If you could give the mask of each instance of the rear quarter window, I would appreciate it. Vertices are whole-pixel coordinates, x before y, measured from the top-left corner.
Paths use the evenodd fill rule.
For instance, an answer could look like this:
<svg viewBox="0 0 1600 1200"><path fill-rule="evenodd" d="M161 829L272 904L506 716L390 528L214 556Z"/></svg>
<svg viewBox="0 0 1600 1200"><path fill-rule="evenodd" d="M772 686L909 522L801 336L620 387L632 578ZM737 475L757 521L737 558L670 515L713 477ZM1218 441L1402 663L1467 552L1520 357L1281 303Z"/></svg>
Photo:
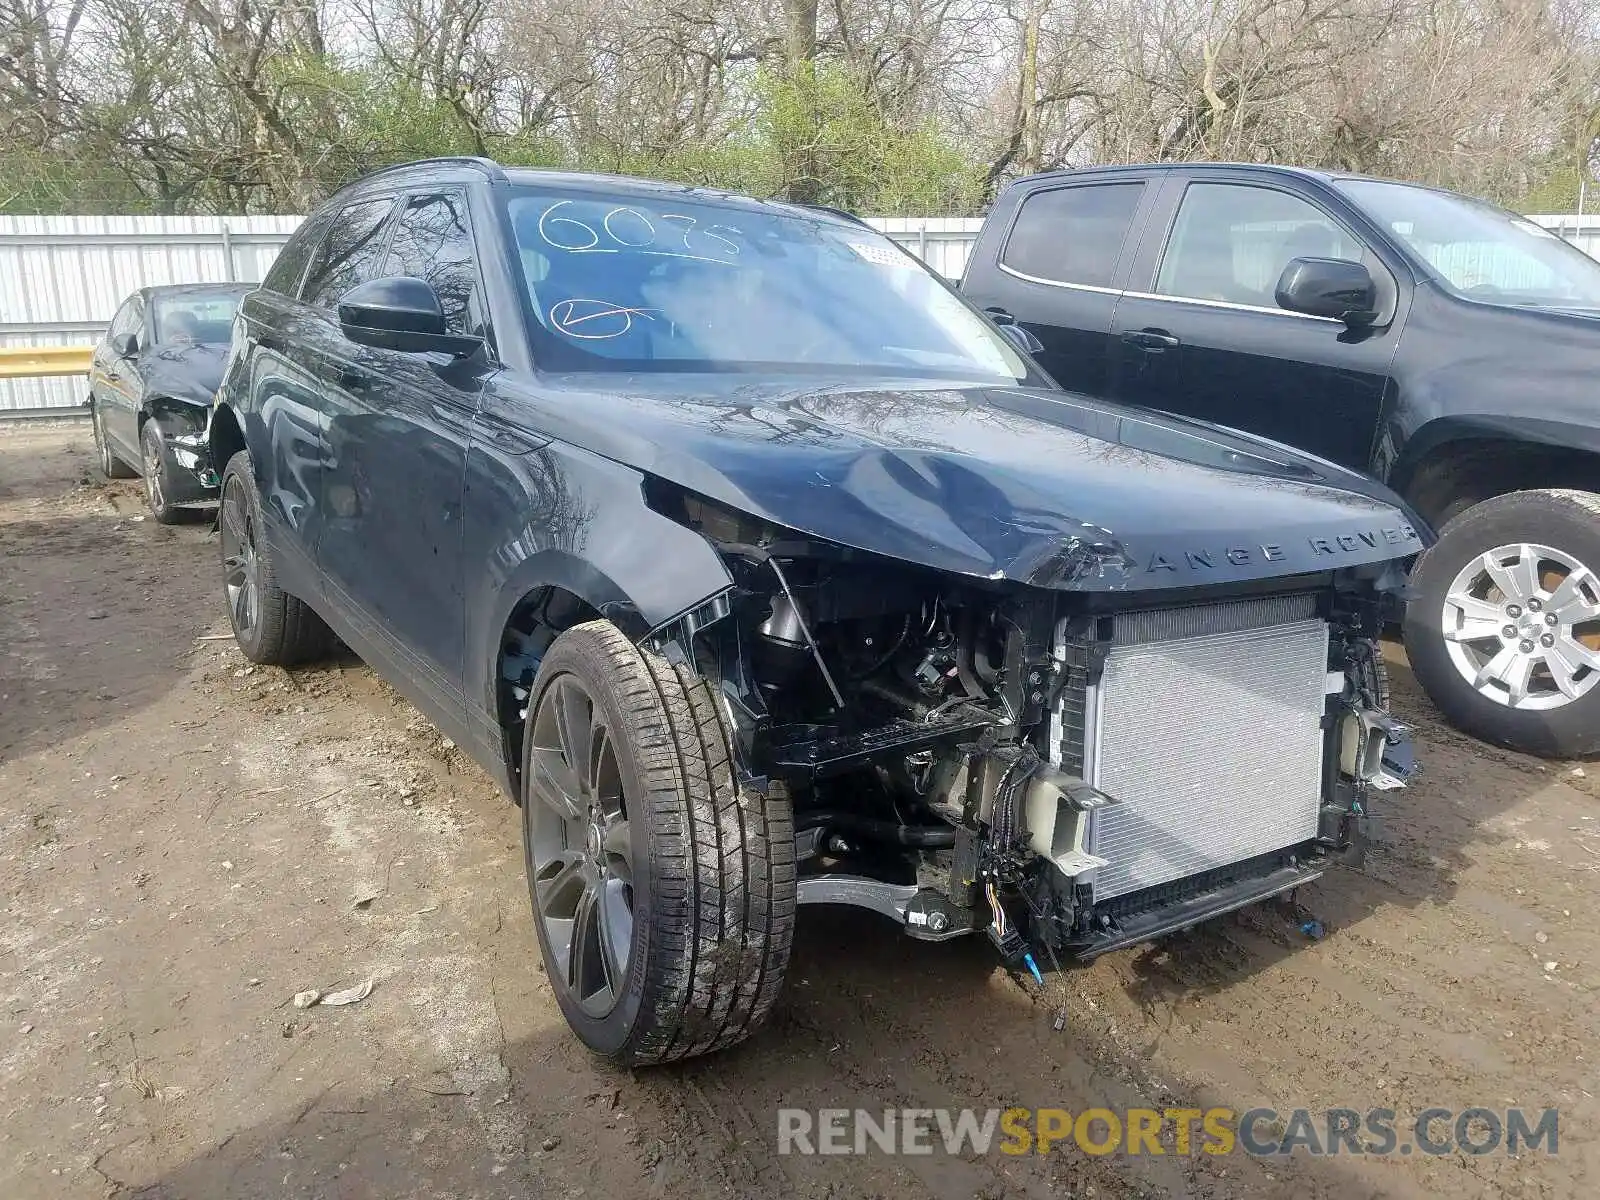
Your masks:
<svg viewBox="0 0 1600 1200"><path fill-rule="evenodd" d="M1144 187L1142 181L1071 186L1036 192L1025 198L1001 254L1000 263L1017 273L1052 282L1094 287L1110 287Z"/></svg>

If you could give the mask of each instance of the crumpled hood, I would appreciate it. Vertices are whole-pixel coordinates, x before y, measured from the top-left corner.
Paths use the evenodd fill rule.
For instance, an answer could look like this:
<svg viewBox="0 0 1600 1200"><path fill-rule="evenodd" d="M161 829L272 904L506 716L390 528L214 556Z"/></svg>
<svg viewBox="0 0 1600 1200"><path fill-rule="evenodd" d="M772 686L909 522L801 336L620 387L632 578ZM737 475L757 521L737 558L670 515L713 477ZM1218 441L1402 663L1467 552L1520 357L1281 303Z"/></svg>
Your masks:
<svg viewBox="0 0 1600 1200"><path fill-rule="evenodd" d="M221 382L228 346L214 343L174 343L157 343L141 353L138 366L147 394L167 396L210 406Z"/></svg>
<svg viewBox="0 0 1600 1200"><path fill-rule="evenodd" d="M568 376L530 402L540 410L538 428L758 517L840 544L966 575L1083 591L1184 587L1279 576L1402 558L1424 549L1425 527L1382 485L1322 460L1243 434L1045 389L892 384L870 389L809 388L802 382L748 384L741 376Z"/></svg>

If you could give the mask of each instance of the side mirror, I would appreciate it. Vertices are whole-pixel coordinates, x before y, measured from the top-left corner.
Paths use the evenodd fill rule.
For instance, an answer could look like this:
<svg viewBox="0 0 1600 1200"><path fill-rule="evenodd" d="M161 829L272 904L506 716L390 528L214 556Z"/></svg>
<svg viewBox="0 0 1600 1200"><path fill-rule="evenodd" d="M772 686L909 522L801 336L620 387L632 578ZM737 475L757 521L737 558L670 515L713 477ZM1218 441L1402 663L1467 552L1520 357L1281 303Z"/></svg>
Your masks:
<svg viewBox="0 0 1600 1200"><path fill-rule="evenodd" d="M341 297L337 307L340 326L345 337L358 344L403 352L443 352L459 357L470 355L482 345L482 338L449 333L438 297L431 285L422 280L408 277L388 277L362 283Z"/></svg>
<svg viewBox="0 0 1600 1200"><path fill-rule="evenodd" d="M131 359L136 357L139 349L137 336L131 332L117 335L111 339L110 345L117 357L124 359Z"/></svg>
<svg viewBox="0 0 1600 1200"><path fill-rule="evenodd" d="M1352 327L1371 325L1377 318L1377 287L1370 272L1364 264L1350 260L1306 257L1294 259L1285 267L1276 285L1275 298L1279 306L1287 310L1339 320Z"/></svg>

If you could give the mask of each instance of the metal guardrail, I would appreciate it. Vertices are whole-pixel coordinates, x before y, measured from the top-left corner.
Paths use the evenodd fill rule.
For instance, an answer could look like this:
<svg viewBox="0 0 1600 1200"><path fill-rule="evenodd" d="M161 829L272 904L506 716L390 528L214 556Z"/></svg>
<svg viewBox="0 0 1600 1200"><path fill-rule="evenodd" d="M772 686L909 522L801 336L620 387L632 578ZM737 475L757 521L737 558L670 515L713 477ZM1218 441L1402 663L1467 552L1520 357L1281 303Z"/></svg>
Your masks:
<svg viewBox="0 0 1600 1200"><path fill-rule="evenodd" d="M0 379L28 378L87 374L90 370L93 346L33 346L29 347L0 347Z"/></svg>

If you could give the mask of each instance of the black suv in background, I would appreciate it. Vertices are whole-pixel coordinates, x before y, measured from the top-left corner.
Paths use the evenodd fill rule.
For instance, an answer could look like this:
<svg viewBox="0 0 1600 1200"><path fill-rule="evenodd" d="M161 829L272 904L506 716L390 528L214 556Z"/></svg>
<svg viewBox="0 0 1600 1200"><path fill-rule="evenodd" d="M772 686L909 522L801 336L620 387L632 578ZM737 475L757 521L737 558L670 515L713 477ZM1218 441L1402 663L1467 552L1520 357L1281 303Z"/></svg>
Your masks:
<svg viewBox="0 0 1600 1200"><path fill-rule="evenodd" d="M1546 755L1600 751L1600 499L1600 264L1521 216L1450 192L1376 179L1272 166L1181 164L1065 171L1020 180L1003 194L980 232L961 287L1001 323L1016 323L1043 343L1037 358L1065 386L1097 396L1247 430L1377 476L1443 532L1414 575L1405 625L1407 651L1418 679L1452 723L1489 740Z"/></svg>

